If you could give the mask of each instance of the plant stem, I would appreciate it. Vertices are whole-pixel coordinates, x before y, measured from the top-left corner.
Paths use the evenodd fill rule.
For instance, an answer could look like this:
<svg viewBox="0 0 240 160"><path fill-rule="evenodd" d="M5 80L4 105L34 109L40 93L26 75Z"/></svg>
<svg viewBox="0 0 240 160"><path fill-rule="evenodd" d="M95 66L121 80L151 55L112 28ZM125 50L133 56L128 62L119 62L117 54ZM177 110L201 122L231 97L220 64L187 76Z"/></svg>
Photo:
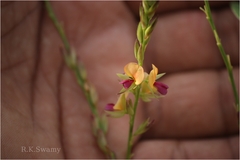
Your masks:
<svg viewBox="0 0 240 160"><path fill-rule="evenodd" d="M46 7L48 12L49 16L53 22L61 38L65 48L67 52L67 54L71 54L71 51L69 43L64 31L64 30L58 20L56 16L53 11L53 10L49 1L45 0ZM96 107L89 93L89 91L84 88L85 83L86 83L84 79L81 75L78 67L74 67L74 70L73 70L77 79L77 81L81 88L84 92L85 96L87 100L93 115L96 116L98 116L98 111L97 113Z"/></svg>
<svg viewBox="0 0 240 160"><path fill-rule="evenodd" d="M141 86L138 86L136 90L135 99L134 106L134 110L133 115L130 116L129 127L128 143L127 146L128 146L127 148L127 152L126 159L131 159L131 152L133 144L133 133L134 123L135 119L136 111L138 105L140 94Z"/></svg>
<svg viewBox="0 0 240 160"><path fill-rule="evenodd" d="M156 10L158 5L158 1L154 1L142 0L141 7L140 5L139 11L140 21L138 25L137 32L137 38L136 42L134 46L134 55L138 62L138 65L142 67L144 62L144 56L147 45L149 41L150 37L151 34L157 21L157 20L154 16ZM134 94L135 98L135 100L133 108L133 114L128 116L130 116L129 125L129 131L127 147L127 151L126 158L130 159L132 155L131 150L132 152L133 140L133 130L137 107L140 96L141 89L141 85L139 85L135 90Z"/></svg>
<svg viewBox="0 0 240 160"><path fill-rule="evenodd" d="M70 54L70 46L68 42L67 37L66 37L63 29L61 25L57 19L55 15L51 6L50 2L46 0L43 1L45 1L45 5L49 16L54 24L61 38L65 48L68 54L69 52Z"/></svg>
<svg viewBox="0 0 240 160"><path fill-rule="evenodd" d="M92 113L95 117L99 117L99 115L94 102L90 94L89 89L88 91L85 87L84 89L84 86L87 85L85 81L82 77L80 73L78 66L74 71L75 75L77 79L78 83L83 91L84 91L85 96L90 107Z"/></svg>
<svg viewBox="0 0 240 160"><path fill-rule="evenodd" d="M72 69L76 77L77 81L85 96L90 107L91 113L92 113L94 118L99 120L101 117L98 112L97 110L96 103L95 103L90 91L90 87L86 79L81 73L80 69L84 70L83 66L81 69L76 60L76 64L74 61L71 68L70 66L69 68ZM48 14L57 30L61 38L64 45L65 50L67 55L70 56L73 54L70 47L69 42L65 34L64 30L58 20L53 10L49 1L45 0L45 4ZM104 153L108 158L114 159L116 158L114 152L113 152L109 149L107 145L104 145L103 148L100 147ZM105 131L101 128L103 127L98 127L96 129L101 132L104 133L103 138L106 139ZM99 124L97 126L102 126L102 124L100 124L104 122L99 122ZM97 133L96 137L98 138L100 137ZM101 145L100 143L99 147ZM92 126L95 127L96 127L96 126Z"/></svg>
<svg viewBox="0 0 240 160"><path fill-rule="evenodd" d="M205 10L201 9L205 12L207 20L208 20L212 30L217 43L217 45L221 54L223 60L228 72L228 74L230 81L231 85L235 100L236 109L239 113L239 98L237 90L234 79L232 69L234 67L232 67L229 55L226 54L223 47L220 39L217 32L214 22L212 18L210 6L208 1L206 0L204 0L205 4L204 9Z"/></svg>

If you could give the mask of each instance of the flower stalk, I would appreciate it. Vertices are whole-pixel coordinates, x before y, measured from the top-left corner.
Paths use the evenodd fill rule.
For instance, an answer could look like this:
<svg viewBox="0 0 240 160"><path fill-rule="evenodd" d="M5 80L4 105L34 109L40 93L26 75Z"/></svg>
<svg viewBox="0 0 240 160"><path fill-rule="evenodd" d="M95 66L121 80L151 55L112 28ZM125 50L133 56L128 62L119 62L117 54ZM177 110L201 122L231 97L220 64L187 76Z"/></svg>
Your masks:
<svg viewBox="0 0 240 160"><path fill-rule="evenodd" d="M136 90L135 100L133 110L133 114L131 115L129 115L130 120L129 123L129 133L128 137L127 152L126 159L130 159L132 156L132 152L131 154L133 143L133 138L134 136L133 131L134 123L136 112L136 111L138 104L140 96L140 92L141 88L139 85Z"/></svg>
<svg viewBox="0 0 240 160"><path fill-rule="evenodd" d="M204 0L205 6L204 4L204 9L200 7L201 10L206 14L206 18L208 21L210 25L213 32L214 36L215 37L217 46L220 52L222 58L227 69L233 93L235 101L235 107L238 113L239 111L239 97L235 83L233 75L232 67L230 59L230 56L226 54L221 42L221 41L218 34L213 20L212 17L210 6L208 0Z"/></svg>
<svg viewBox="0 0 240 160"><path fill-rule="evenodd" d="M157 21L157 17L154 17L156 10L158 6L158 2L156 1L151 1L143 0L139 9L140 22L139 23L137 29L137 39L135 42L134 49L134 53L136 59L137 59L139 67L143 67L144 57L144 56L148 42L149 42L150 36L152 32ZM138 104L140 98L141 86L140 84L134 91L135 100L134 102L133 111L133 115L129 114L130 121L129 122L129 131L127 147L127 151L126 158L129 159L132 157L132 150L134 133L133 132L135 117Z"/></svg>
<svg viewBox="0 0 240 160"><path fill-rule="evenodd" d="M154 17L158 5L158 1L151 1L143 0L139 9L140 21L138 25L137 32L137 38L135 42L134 49L134 55L138 62L131 62L125 65L123 74L118 73L117 75L121 80L120 82L123 86L119 93L120 95L118 100L116 104L110 103L106 105L105 110L109 116L117 118L117 117L121 117L128 113L129 117L129 127L127 147L126 158L127 159L133 158L132 149L135 136L140 135L147 131L150 125L153 121L148 118L147 120L138 126L138 128L135 132L133 131L136 114L138 104L140 99L146 102L151 101L151 99L160 97L167 94L168 86L160 82L155 81L164 75L164 73L158 74L158 69L152 64L153 69L149 74L145 72L143 68L144 56L151 34L158 19ZM127 98L127 95L131 92L134 96L134 103L132 103L132 100Z"/></svg>
<svg viewBox="0 0 240 160"><path fill-rule="evenodd" d="M156 25L157 19L158 18L154 17L156 10L158 6L158 1L151 1L143 0L139 9L140 22L139 23L137 29L137 39L134 46L134 53L139 65L142 66L143 66L144 56L144 54L146 50L147 45L150 39L150 36L153 30L155 25Z"/></svg>

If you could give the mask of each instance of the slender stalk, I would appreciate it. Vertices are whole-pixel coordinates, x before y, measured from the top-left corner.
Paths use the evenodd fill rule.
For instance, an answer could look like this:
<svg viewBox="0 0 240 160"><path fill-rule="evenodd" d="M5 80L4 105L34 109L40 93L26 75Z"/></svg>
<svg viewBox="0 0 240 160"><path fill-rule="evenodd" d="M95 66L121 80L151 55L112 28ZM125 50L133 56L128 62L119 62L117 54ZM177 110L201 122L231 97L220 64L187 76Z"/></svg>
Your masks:
<svg viewBox="0 0 240 160"><path fill-rule="evenodd" d="M94 101L91 96L90 92L85 88L84 89L84 85L87 85L84 83L86 83L82 77L78 68L77 67L74 71L75 75L77 79L78 83L83 91L84 91L85 96L90 107L92 113L95 117L99 117L99 115L95 105Z"/></svg>
<svg viewBox="0 0 240 160"><path fill-rule="evenodd" d="M66 38L65 33L61 25L57 19L53 11L53 10L49 1L45 0L45 4L48 14L55 26L63 42L65 48L68 53L70 53L70 46L68 42L67 37Z"/></svg>
<svg viewBox="0 0 240 160"><path fill-rule="evenodd" d="M232 70L233 67L232 67L229 55L226 54L221 42L220 38L219 37L213 20L212 17L210 6L208 1L206 0L204 0L205 4L204 9L201 8L201 10L203 10L205 12L207 20L208 20L212 30L215 38L216 40L217 45L220 52L223 60L228 72L228 74L230 81L232 89L234 96L236 108L236 109L239 113L239 97L235 83Z"/></svg>
<svg viewBox="0 0 240 160"><path fill-rule="evenodd" d="M131 152L133 144L133 131L135 118L136 114L136 110L138 105L140 94L141 86L138 86L138 87L136 91L134 106L134 110L133 115L130 116L129 127L128 143L127 146L128 146L127 149L127 153L126 158L129 159L131 158Z"/></svg>
<svg viewBox="0 0 240 160"><path fill-rule="evenodd" d="M141 7L140 5L139 11L140 21L138 25L137 32L137 39L134 46L134 54L140 66L143 66L144 60L144 56L146 48L150 38L150 36L152 32L157 21L157 20L154 16L156 10L158 6L158 2L154 1L142 0ZM139 101L141 89L141 85L139 85L135 90L134 97L135 95L135 100L133 108L133 115L130 115L129 126L129 132L128 139L127 148L126 159L130 159L132 155L133 137L133 130L137 107Z"/></svg>
<svg viewBox="0 0 240 160"><path fill-rule="evenodd" d="M54 24L61 38L67 53L67 54L71 54L71 52L70 45L66 36L64 30L58 20L56 16L53 11L53 10L49 1L45 0L46 9L47 9L49 16ZM80 73L79 68L75 66L73 70L77 79L78 83L83 91L84 91L85 96L87 100L91 110L93 114L93 115L98 116L98 111L97 113L96 107L92 99L90 93L89 95L89 91L84 88L84 84L86 83L84 79Z"/></svg>
<svg viewBox="0 0 240 160"><path fill-rule="evenodd" d="M98 140L98 144L100 148L108 158L114 159L116 158L114 152L112 152L109 148L106 143L106 131L103 126L104 124L105 126L103 119L99 114L97 110L96 103L92 95L91 91L91 87L88 83L82 72L81 73L80 69L83 70L85 69L77 64L79 63L77 62L75 53L72 51L68 40L65 34L64 30L58 20L53 10L49 1L45 0L45 4L48 14L57 30L63 42L66 53L65 58L66 62L70 69L72 69L76 77L77 81L85 96L89 105L94 118L97 120L97 124L94 123L94 126L93 126L96 131L95 135Z"/></svg>

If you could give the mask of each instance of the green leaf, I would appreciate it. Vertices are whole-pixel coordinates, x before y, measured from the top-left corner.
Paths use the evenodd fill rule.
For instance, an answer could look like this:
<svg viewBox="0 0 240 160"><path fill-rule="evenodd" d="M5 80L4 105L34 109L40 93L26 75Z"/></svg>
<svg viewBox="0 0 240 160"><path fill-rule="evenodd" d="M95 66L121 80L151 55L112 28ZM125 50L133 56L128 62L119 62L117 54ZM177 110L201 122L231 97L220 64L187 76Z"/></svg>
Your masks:
<svg viewBox="0 0 240 160"><path fill-rule="evenodd" d="M100 121L100 127L105 134L107 133L108 127L108 123L107 119L106 114L103 114Z"/></svg>
<svg viewBox="0 0 240 160"><path fill-rule="evenodd" d="M134 136L136 136L142 134L148 130L149 129L149 125L153 122L152 121L151 122L149 118L139 126L133 135Z"/></svg>
<svg viewBox="0 0 240 160"><path fill-rule="evenodd" d="M139 44L138 40L135 41L134 49L134 53L136 60L138 56Z"/></svg>
<svg viewBox="0 0 240 160"><path fill-rule="evenodd" d="M137 59L138 63L143 61L142 49L142 45L140 45L138 51L137 55Z"/></svg>
<svg viewBox="0 0 240 160"><path fill-rule="evenodd" d="M131 99L128 99L127 102L127 113L132 116L134 113L134 109L133 104Z"/></svg>
<svg viewBox="0 0 240 160"><path fill-rule="evenodd" d="M97 141L100 148L104 151L106 151L107 142L105 136L103 132L99 132L97 137Z"/></svg>
<svg viewBox="0 0 240 160"><path fill-rule="evenodd" d="M96 104L98 100L98 95L94 87L92 86L90 86L89 89L90 91L90 95L94 104Z"/></svg>
<svg viewBox="0 0 240 160"><path fill-rule="evenodd" d="M204 5L204 8L200 7L198 8L201 10L206 14L205 7Z"/></svg>
<svg viewBox="0 0 240 160"><path fill-rule="evenodd" d="M83 64L79 62L78 63L78 68L81 76L84 81L88 80L87 79L87 73L86 69L85 69Z"/></svg>
<svg viewBox="0 0 240 160"><path fill-rule="evenodd" d="M144 11L142 6L140 6L139 11L140 18L140 22L138 23L141 23L143 28L145 28L148 22L147 16L144 14Z"/></svg>
<svg viewBox="0 0 240 160"><path fill-rule="evenodd" d="M94 136L97 136L97 133L99 129L99 119L96 117L94 117L93 124L93 132Z"/></svg>
<svg viewBox="0 0 240 160"><path fill-rule="evenodd" d="M74 69L77 67L77 56L73 48L70 54L68 54L66 50L63 50L64 57L65 61L69 68Z"/></svg>
<svg viewBox="0 0 240 160"><path fill-rule="evenodd" d="M118 94L121 94L125 92L132 92L136 87L135 83L131 83L133 84L127 89L123 87Z"/></svg>
<svg viewBox="0 0 240 160"><path fill-rule="evenodd" d="M142 43L143 41L143 31L141 23L139 23L137 29L137 37L139 42Z"/></svg>
<svg viewBox="0 0 240 160"><path fill-rule="evenodd" d="M145 33L145 37L148 37L149 37L153 30L153 28L154 27L150 26L146 28ZM146 39L147 38L145 38L145 39Z"/></svg>
<svg viewBox="0 0 240 160"><path fill-rule="evenodd" d="M109 116L115 118L119 118L125 115L126 113L126 111L125 110L119 111L106 111L105 109L105 111L108 117Z"/></svg>
<svg viewBox="0 0 240 160"><path fill-rule="evenodd" d="M234 1L236 2L231 2L230 5L231 9L236 17L239 19L240 18L239 9L239 2L238 2Z"/></svg>
<svg viewBox="0 0 240 160"><path fill-rule="evenodd" d="M117 75L120 79L124 80L129 79L129 76L125 74L123 74L117 73Z"/></svg>
<svg viewBox="0 0 240 160"><path fill-rule="evenodd" d="M156 99L162 97L160 95L152 93L146 93L148 94L143 94L141 95L141 99L145 102L149 102L153 99Z"/></svg>
<svg viewBox="0 0 240 160"><path fill-rule="evenodd" d="M162 74L158 74L156 77L156 80L160 78L164 75L166 74L164 73L160 73Z"/></svg>

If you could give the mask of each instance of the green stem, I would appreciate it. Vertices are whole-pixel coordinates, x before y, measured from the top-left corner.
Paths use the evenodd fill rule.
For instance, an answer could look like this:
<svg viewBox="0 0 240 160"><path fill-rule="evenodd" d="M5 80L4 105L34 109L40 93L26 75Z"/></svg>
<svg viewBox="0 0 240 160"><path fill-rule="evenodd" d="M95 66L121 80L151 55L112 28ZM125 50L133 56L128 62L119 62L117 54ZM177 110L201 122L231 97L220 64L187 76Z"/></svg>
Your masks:
<svg viewBox="0 0 240 160"><path fill-rule="evenodd" d="M88 90L85 88L83 88L87 85L85 81L82 77L81 75L78 67L76 67L76 69L74 71L76 77L79 85L84 92L85 96L90 107L91 111L94 116L95 117L99 117L99 115L94 102L89 91L90 90Z"/></svg>
<svg viewBox="0 0 240 160"><path fill-rule="evenodd" d="M70 54L71 50L70 51L70 46L68 42L68 40L63 29L56 16L54 13L54 12L49 1L45 0L46 7L48 12L49 16L53 22L63 42L65 48L67 52L67 54ZM78 83L83 91L84 91L85 96L89 104L91 110L94 116L98 116L98 112L97 111L94 103L90 95L89 91L87 91L84 87L85 83L86 83L82 76L81 75L78 67L74 67L74 71L75 75L77 78Z"/></svg>
<svg viewBox="0 0 240 160"><path fill-rule="evenodd" d="M129 133L128 137L127 152L126 159L131 159L131 154L133 143L133 132L134 124L136 113L136 111L138 104L140 96L140 94L141 86L138 86L136 90L135 99L134 106L134 110L133 115L130 116L129 127Z"/></svg>
<svg viewBox="0 0 240 160"><path fill-rule="evenodd" d="M57 18L54 13L50 3L49 1L45 0L45 5L49 16L54 24L54 25L56 28L63 42L65 48L68 54L69 52L70 54L70 46L68 42L67 37L66 37L63 29Z"/></svg>
<svg viewBox="0 0 240 160"><path fill-rule="evenodd" d="M235 100L235 103L237 111L239 111L239 98L237 90L234 79L232 69L232 67L229 55L226 54L223 47L220 39L217 32L214 22L212 18L210 6L208 1L206 0L204 0L205 4L205 9L204 11L207 17L206 17L210 24L212 30L214 34L215 40L216 38L217 45L221 54L222 58L227 69L230 81L234 96Z"/></svg>
<svg viewBox="0 0 240 160"><path fill-rule="evenodd" d="M101 118L98 112L92 96L91 95L87 81L82 75L78 65L74 63L74 67L70 67L73 71L76 77L77 81L85 96L90 107L90 109L94 117L94 118L99 119ZM67 53L65 54L72 55L71 50L68 39L67 38L64 32L64 30L58 20L53 10L49 1L45 0L45 4L48 14L52 21L59 34L64 45L64 47ZM108 148L104 148L106 149L102 150L108 158L114 159L116 158L114 152L113 152ZM100 126L100 130L104 133L104 132Z"/></svg>
<svg viewBox="0 0 240 160"><path fill-rule="evenodd" d="M144 56L149 39L154 27L156 20L157 19L152 19L155 12L158 5L158 4L159 3L150 1L144 0L143 0L139 9L140 21L138 25L137 32L137 42L134 47L135 55L136 58L138 62L138 65L143 66L144 58ZM133 132L134 124L136 113L138 102L140 97L141 85L139 85L135 90L134 97L135 95L135 100L133 108L133 113L130 117L129 124L129 131L127 147L127 151L126 158L129 159L131 158L133 142ZM153 15L150 15L150 13L153 14Z"/></svg>

